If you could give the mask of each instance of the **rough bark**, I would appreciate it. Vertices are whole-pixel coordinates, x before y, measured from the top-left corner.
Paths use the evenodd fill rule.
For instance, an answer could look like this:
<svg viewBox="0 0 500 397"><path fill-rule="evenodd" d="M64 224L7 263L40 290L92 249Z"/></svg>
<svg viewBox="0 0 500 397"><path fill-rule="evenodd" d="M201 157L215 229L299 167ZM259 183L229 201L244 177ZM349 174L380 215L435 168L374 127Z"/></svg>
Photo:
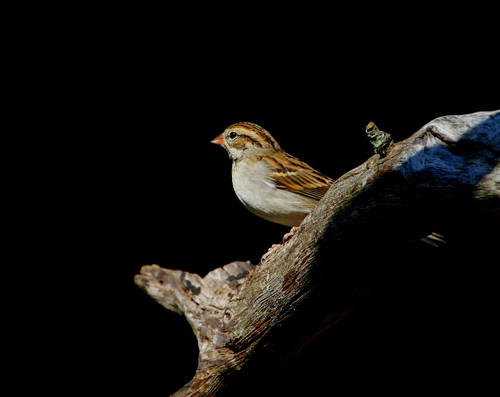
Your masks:
<svg viewBox="0 0 500 397"><path fill-rule="evenodd" d="M388 266L403 246L445 226L483 220L500 219L500 110L459 116L446 116L431 121L406 140L392 145L390 135L381 132L372 122L367 128L367 134L378 143L373 145L377 153L361 165L339 178L315 209L304 221L294 236L255 267L248 262L234 262L212 271L203 278L196 274L161 268L156 265L144 266L134 281L157 301L168 309L184 315L197 336L199 348L199 364L194 378L173 396L215 396L230 384L237 373L242 377L251 362L285 362L296 354L315 337L350 313L369 292L384 268Z"/></svg>

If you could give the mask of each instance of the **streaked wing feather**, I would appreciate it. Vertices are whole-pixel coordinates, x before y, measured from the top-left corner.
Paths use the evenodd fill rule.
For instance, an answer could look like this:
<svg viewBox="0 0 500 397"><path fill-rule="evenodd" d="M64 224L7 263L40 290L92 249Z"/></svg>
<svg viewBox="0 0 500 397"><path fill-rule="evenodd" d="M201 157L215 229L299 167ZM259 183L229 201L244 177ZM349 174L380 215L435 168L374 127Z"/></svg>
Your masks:
<svg viewBox="0 0 500 397"><path fill-rule="evenodd" d="M294 193L300 194L318 201L323 197L333 183L333 179L315 170L306 164L284 152L282 156L268 157L262 159L267 161L271 169L272 178L275 183L277 188L284 189Z"/></svg>

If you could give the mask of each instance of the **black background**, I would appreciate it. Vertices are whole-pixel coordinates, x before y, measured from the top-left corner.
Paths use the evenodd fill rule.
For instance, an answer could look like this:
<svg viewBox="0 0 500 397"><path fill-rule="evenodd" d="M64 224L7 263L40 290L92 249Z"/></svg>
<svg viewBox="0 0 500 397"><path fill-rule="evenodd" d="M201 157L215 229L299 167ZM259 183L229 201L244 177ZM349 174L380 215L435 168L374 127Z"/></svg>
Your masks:
<svg viewBox="0 0 500 397"><path fill-rule="evenodd" d="M185 319L160 307L134 285L133 278L144 264L152 264L204 274L233 260L250 260L254 263L289 230L256 217L241 206L232 189L230 173L231 164L225 151L209 142L231 124L242 120L256 123L270 131L284 149L334 179L365 161L373 152L363 132L370 120L399 142L438 116L498 109L498 76L494 76L490 49L486 46L472 55L468 37L454 38L445 31L431 39L405 37L402 43L392 29L381 35L353 35L364 21L342 30L327 23L306 32L292 23L287 29L260 36L236 21L217 25L217 32L187 24L172 26L170 22L115 18L96 36L90 26L72 42L72 48L60 69L57 108L44 116L50 121L58 114L56 125L65 135L47 134L43 143L63 145L63 150L45 158L51 170L50 184L59 192L49 206L58 212L58 237L43 249L56 253L62 264L56 269L66 280L58 288L56 316L65 324L56 333L65 350L59 360L64 374L77 389L169 395L191 379L197 367L197 342ZM420 244L410 248L404 260L388 272L384 281L357 312L319 337L287 371L275 373L262 387L261 395L293 395L303 388L311 394L327 392L339 384L354 391L404 392L431 388L453 389L487 383L493 374L488 373L493 341L496 289L491 280L491 269L496 263L497 230L472 227L468 230L447 230L448 248L439 251ZM265 20L258 27L261 34L272 21ZM43 219L53 222L50 213L44 212Z"/></svg>

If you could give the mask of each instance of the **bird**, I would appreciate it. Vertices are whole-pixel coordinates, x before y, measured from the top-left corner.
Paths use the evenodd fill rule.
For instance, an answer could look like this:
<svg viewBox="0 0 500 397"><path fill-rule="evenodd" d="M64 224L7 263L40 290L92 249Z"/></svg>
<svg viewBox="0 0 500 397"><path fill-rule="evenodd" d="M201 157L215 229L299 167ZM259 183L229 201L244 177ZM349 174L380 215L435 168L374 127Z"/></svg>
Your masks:
<svg viewBox="0 0 500 397"><path fill-rule="evenodd" d="M307 164L283 150L275 139L268 131L256 124L248 122L240 122L231 125L220 135L210 142L222 146L228 153L232 161L232 182L235 193L244 206L253 213L269 221L291 227L298 227L306 216L314 209L319 201L327 192L335 180L316 170Z"/></svg>
<svg viewBox="0 0 500 397"><path fill-rule="evenodd" d="M238 198L248 210L262 218L272 222L287 226L292 228L291 232L286 234L283 240L285 242L296 233L298 227L307 215L313 210L336 180L316 170L304 162L283 150L275 139L267 130L256 124L249 122L240 122L231 125L221 134L210 142L220 146L226 150L232 160L232 182L234 190ZM446 245L445 237L434 232L420 240L436 248Z"/></svg>

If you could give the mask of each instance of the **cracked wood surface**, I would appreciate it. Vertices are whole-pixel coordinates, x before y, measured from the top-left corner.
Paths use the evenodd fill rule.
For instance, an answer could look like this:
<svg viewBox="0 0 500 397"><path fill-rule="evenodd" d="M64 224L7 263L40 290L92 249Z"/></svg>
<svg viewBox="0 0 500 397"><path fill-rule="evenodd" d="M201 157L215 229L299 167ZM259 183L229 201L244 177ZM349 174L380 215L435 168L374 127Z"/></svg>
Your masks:
<svg viewBox="0 0 500 397"><path fill-rule="evenodd" d="M194 378L174 396L217 396L231 383L232 375L243 371L249 363L263 357L270 362L286 362L315 337L351 312L369 292L384 268L390 264L401 247L427 235L441 226L459 224L471 218L489 220L500 218L500 111L457 116L447 116L433 120L407 139L389 147L383 158L378 154L338 179L316 208L304 221L295 235L255 267L248 262L234 262L212 271L204 277L179 270L163 269L156 265L144 266L134 281L168 310L184 315L197 336L199 349L199 364Z"/></svg>

